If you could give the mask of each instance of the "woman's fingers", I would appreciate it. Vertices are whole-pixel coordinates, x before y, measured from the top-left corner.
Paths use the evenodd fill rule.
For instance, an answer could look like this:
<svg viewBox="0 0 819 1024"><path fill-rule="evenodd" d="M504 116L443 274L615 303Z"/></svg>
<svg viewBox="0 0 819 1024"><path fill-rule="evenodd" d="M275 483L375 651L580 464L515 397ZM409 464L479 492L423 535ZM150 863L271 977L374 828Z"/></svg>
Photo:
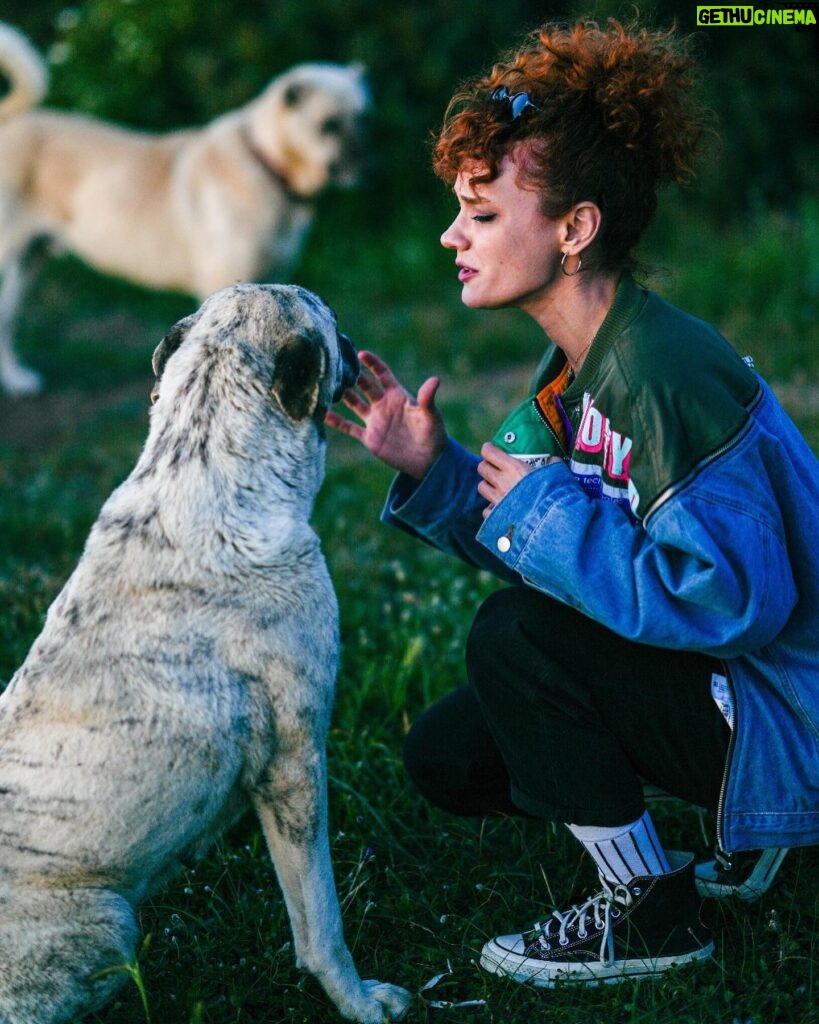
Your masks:
<svg viewBox="0 0 819 1024"><path fill-rule="evenodd" d="M495 485L502 476L502 471L500 467L493 462L483 458L479 464L477 470L479 475L490 484Z"/></svg>
<svg viewBox="0 0 819 1024"><path fill-rule="evenodd" d="M325 416L325 423L330 427L361 441L364 434L364 428L356 422L340 415L329 409Z"/></svg>
<svg viewBox="0 0 819 1024"><path fill-rule="evenodd" d="M396 388L406 395L405 390L386 363L379 357L370 351L363 351L358 353L360 363L366 372L362 372L357 382L356 386L367 398L371 402L377 402L389 389Z"/></svg>
<svg viewBox="0 0 819 1024"><path fill-rule="evenodd" d="M507 467L515 466L520 464L518 460L491 442L485 442L482 446L480 452L481 456L484 461L501 469Z"/></svg>
<svg viewBox="0 0 819 1024"><path fill-rule="evenodd" d="M342 398L344 405L361 418L364 420L371 407L369 403L363 400L356 390L350 389L343 394Z"/></svg>
<svg viewBox="0 0 819 1024"><path fill-rule="evenodd" d="M487 504L482 513L484 519L489 515L494 508L497 496L492 486L485 481L481 481L477 488L479 495L485 499Z"/></svg>
<svg viewBox="0 0 819 1024"><path fill-rule="evenodd" d="M419 389L417 400L406 390L385 362L372 352L359 352L359 359L365 370L359 377L354 391L348 392L344 398L345 404L358 415L364 418L364 413L368 412L370 407L380 401L388 391L397 391L409 405L417 405L429 411L434 409L434 398L440 384L439 377L430 377Z"/></svg>
<svg viewBox="0 0 819 1024"><path fill-rule="evenodd" d="M356 384L356 388L367 397L370 402L374 402L380 399L384 393L384 388L377 378L367 371L360 374Z"/></svg>
<svg viewBox="0 0 819 1024"><path fill-rule="evenodd" d="M387 363L374 353L366 350L358 352L360 363L369 370L385 389L390 387L401 386L398 380L393 373Z"/></svg>
<svg viewBox="0 0 819 1024"><path fill-rule="evenodd" d="M482 461L478 464L477 471L481 479L477 492L488 501L490 508L500 502L505 496L530 470L529 466L505 452L490 442L486 442L481 449Z"/></svg>

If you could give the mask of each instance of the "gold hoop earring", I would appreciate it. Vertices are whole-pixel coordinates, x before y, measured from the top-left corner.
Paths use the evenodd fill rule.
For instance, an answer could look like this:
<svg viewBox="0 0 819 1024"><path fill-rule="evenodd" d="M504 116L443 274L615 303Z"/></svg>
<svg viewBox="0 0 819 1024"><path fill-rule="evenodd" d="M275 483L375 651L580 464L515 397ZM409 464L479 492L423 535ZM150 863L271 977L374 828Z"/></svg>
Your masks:
<svg viewBox="0 0 819 1024"><path fill-rule="evenodd" d="M564 251L561 262L561 268L562 272L565 276L572 277L576 275L580 271L582 264L582 257L578 254L578 261L576 269L570 272L566 270L565 265L566 258L570 254Z"/></svg>

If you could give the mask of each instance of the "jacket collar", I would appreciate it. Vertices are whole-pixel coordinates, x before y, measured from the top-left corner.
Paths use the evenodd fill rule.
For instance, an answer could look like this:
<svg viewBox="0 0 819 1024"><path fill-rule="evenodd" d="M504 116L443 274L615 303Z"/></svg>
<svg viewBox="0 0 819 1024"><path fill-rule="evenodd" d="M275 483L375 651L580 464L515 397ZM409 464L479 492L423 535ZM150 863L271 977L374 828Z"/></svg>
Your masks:
<svg viewBox="0 0 819 1024"><path fill-rule="evenodd" d="M565 390L564 396L567 401L579 399L583 394L588 383L594 379L615 339L620 336L641 310L647 298L647 293L639 286L630 273L624 272L620 280L611 306L595 337L578 374Z"/></svg>
<svg viewBox="0 0 819 1024"><path fill-rule="evenodd" d="M580 400L587 385L595 376L615 339L625 330L641 310L647 298L647 293L633 278L629 272L624 272L619 282L613 302L593 341L579 374L563 392L566 401ZM552 342L536 370L532 385L532 392L536 394L559 375L566 363L566 359L561 349Z"/></svg>

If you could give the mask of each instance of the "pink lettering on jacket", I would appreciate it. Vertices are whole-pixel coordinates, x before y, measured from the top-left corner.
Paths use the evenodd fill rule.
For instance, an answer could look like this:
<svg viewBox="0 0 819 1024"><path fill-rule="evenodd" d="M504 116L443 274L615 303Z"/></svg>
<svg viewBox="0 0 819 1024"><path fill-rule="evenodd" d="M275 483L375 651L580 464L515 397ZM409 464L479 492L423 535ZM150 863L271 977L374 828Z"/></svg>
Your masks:
<svg viewBox="0 0 819 1024"><path fill-rule="evenodd" d="M586 392L583 401L583 409L576 442L576 449L590 453L602 452L602 457L599 461L607 476L613 480L628 481L630 477L629 470L632 447L632 440L621 432L614 429L608 417L595 407L592 396Z"/></svg>

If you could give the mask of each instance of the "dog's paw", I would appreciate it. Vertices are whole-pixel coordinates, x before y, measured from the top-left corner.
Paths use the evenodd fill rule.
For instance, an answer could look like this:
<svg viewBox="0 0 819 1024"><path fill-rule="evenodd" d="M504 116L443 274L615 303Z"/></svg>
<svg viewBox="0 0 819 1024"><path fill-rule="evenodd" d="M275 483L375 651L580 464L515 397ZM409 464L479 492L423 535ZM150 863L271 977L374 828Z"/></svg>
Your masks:
<svg viewBox="0 0 819 1024"><path fill-rule="evenodd" d="M378 1004L379 1008L376 1013L380 1012L381 1016L373 1018L373 1024L383 1024L384 1020L393 1021L400 1021L405 1017L412 999L411 993L404 989L394 985L373 980L363 981L363 986L368 996ZM366 1024L370 1024L369 1017Z"/></svg>

